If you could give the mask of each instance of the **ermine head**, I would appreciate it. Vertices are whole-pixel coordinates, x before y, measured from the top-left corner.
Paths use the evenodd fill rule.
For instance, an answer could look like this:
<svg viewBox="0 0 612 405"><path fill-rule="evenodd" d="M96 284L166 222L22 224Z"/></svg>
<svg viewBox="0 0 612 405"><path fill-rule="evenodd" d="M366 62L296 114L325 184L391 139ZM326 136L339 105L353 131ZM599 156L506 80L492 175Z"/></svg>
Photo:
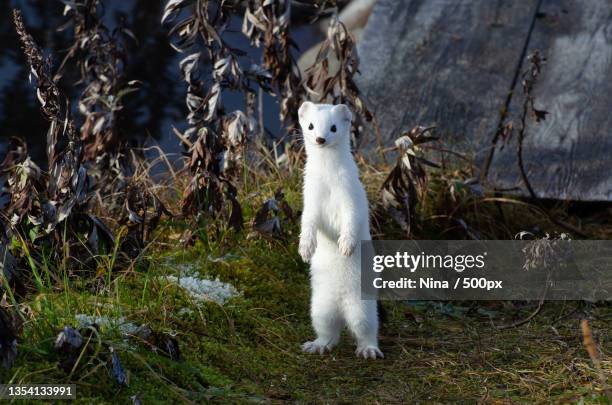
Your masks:
<svg viewBox="0 0 612 405"><path fill-rule="evenodd" d="M331 148L339 146L350 146L350 134L352 114L348 107L343 104L336 105L324 104L316 104L306 101L301 106L298 113L304 139L307 149L320 148Z"/></svg>

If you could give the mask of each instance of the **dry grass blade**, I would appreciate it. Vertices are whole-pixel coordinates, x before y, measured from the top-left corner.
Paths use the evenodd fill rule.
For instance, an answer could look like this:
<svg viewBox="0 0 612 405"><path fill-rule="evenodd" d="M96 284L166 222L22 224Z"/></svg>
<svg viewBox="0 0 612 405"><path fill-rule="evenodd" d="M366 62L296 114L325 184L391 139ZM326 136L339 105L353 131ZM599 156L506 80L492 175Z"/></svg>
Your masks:
<svg viewBox="0 0 612 405"><path fill-rule="evenodd" d="M607 378L602 369L601 364L600 354L594 339L592 331L587 319L582 319L580 323L583 340L583 344L591 360L600 380L600 382L608 400L612 400L612 392L607 382Z"/></svg>

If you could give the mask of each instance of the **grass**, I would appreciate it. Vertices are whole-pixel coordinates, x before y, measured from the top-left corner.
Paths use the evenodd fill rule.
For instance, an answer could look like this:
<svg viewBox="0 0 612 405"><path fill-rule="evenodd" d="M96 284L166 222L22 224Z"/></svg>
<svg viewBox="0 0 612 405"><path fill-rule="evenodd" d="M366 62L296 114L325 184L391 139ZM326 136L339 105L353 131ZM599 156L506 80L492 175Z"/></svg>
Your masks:
<svg viewBox="0 0 612 405"><path fill-rule="evenodd" d="M109 274L103 260L99 271L110 280L102 290L92 290L90 280L77 275L57 281L46 273L57 273L57 269L43 268L33 282L39 286L21 301L27 318L19 345L19 356L13 368L0 370L0 381L15 383L76 383L78 403L129 403L135 395L145 404L168 402L270 403L412 403L608 403L599 376L582 344L579 320L588 317L601 353L601 374L612 375L612 307L579 302L547 303L540 314L524 326L500 331L494 326L525 317L532 311L536 303L480 302L384 302L388 318L381 331L381 348L387 358L378 362L355 359L352 340L346 335L331 356L302 355L298 345L313 336L308 315L309 295L308 270L296 254L298 223L284 224L286 241L271 241L247 234L227 232L218 240L209 239L189 248L179 247L178 238L188 224L169 221L163 224L158 239L134 268ZM148 325L152 330L174 336L180 344L181 360L177 362L151 350L136 338L128 339L112 324L93 334L72 374L57 368L62 356L53 350L55 336L66 325L77 326L76 314L100 316ZM518 216L522 222L551 229L533 207L517 203L503 203L504 221L493 220L499 201L472 204L467 196L451 208L482 232L513 234L521 225L511 221ZM186 271L233 284L241 293L224 305L194 300L185 291L164 279L169 275L178 276ZM246 218L252 218L256 209L282 184L287 200L294 209L300 206L299 172L295 171L271 180L257 179L243 194ZM440 189L445 182L433 183L431 201L424 209L423 237L448 238L460 231L449 218L449 206ZM113 380L108 352L109 345L117 352L128 377L128 385L121 387ZM367 187L372 197L385 171L365 168ZM375 226L389 238L398 236L383 219Z"/></svg>

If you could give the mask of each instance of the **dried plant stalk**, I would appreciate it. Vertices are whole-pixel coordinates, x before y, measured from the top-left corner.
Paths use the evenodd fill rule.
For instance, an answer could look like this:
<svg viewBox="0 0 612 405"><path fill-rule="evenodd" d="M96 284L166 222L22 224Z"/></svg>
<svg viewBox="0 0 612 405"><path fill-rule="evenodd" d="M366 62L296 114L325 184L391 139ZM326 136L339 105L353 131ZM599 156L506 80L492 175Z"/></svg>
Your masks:
<svg viewBox="0 0 612 405"><path fill-rule="evenodd" d="M244 34L248 36L253 46L259 47L263 45L263 59L261 67L264 70L259 73L261 83L265 89L269 78L272 88L270 89L280 100L280 118L289 134L299 129L297 112L300 104L305 95L302 85L302 80L297 63L291 53L292 48L297 48L290 35L291 2L287 0L264 1L260 0L249 0L245 12L242 30Z"/></svg>
<svg viewBox="0 0 612 405"><path fill-rule="evenodd" d="M48 240L53 248L54 259L67 263L79 264L80 268L91 262L104 246L108 249L114 245L114 237L104 221L92 214L88 202L90 194L90 177L82 161L82 145L69 114L68 102L59 90L55 81L58 76L52 74L50 58L45 59L33 39L27 32L20 11L14 10L14 20L16 29L23 46L35 83L38 97L44 117L50 122L47 139L49 170L47 175L35 165L29 157L24 143L13 141L11 150L2 164L1 171L8 174L8 192L11 202L5 210L11 221L11 229L19 234L23 243L31 244L28 249L36 261L39 254L37 246L41 239Z"/></svg>
<svg viewBox="0 0 612 405"><path fill-rule="evenodd" d="M582 319L580 323L583 340L583 344L590 358L597 373L604 391L609 401L612 400L612 392L608 385L606 376L601 367L601 361L599 351L595 342L588 320Z"/></svg>
<svg viewBox="0 0 612 405"><path fill-rule="evenodd" d="M355 118L353 122L353 132L355 137L359 138L365 122L372 122L374 117L365 104L361 97L360 92L354 80L355 75L359 72L359 60L355 40L344 24L339 21L337 14L333 14L327 32L327 37L322 45L312 66L306 70L304 84L306 91L313 100L319 102L330 102L334 104L343 103L348 105L355 114ZM336 59L339 64L337 71L330 72L330 58Z"/></svg>
<svg viewBox="0 0 612 405"><path fill-rule="evenodd" d="M46 198L38 202L39 206L34 207L34 202L30 203L28 215L32 216L34 208L38 208L33 221L35 225L44 224L47 232L53 230L57 224L67 218L75 205L84 201L87 188L87 177L85 168L81 164L81 143L76 134L73 121L69 116L68 102L61 94L53 78L50 59L43 58L42 53L31 36L27 33L20 11L15 9L13 13L15 27L30 67L31 75L35 78L37 95L43 115L50 123L47 135L47 155L49 167L49 175L45 190ZM32 162L27 159L28 165L22 168L34 184L40 183L40 172ZM19 194L23 196L25 189L18 187L21 183L15 177L13 195ZM61 137L65 138L65 146L63 150L58 150ZM42 190L37 190L39 195Z"/></svg>
<svg viewBox="0 0 612 405"><path fill-rule="evenodd" d="M68 101L62 97L51 72L51 62L49 58L44 58L39 48L25 27L20 10L14 9L13 14L13 19L17 33L22 44L24 53L30 67L30 80L36 79L37 97L40 103L43 116L51 123L47 135L47 155L49 168L53 167L57 157L58 142L61 136L66 136L72 147L78 151L79 144L73 122L69 117L69 112L66 106Z"/></svg>
<svg viewBox="0 0 612 405"><path fill-rule="evenodd" d="M381 189L382 205L396 221L409 238L412 231L412 226L416 219L416 208L420 199L425 192L427 184L427 177L425 166L439 168L439 165L424 158L421 149L423 144L429 143L438 140L432 133L433 128L416 127L395 141L398 157L396 164L385 180Z"/></svg>
<svg viewBox="0 0 612 405"><path fill-rule="evenodd" d="M81 137L84 144L84 161L101 161L119 152L122 141L117 124L123 109L123 97L137 90L137 81L126 83L124 79L124 71L127 60L126 37L135 40L134 34L128 29L122 26L112 31L105 26L101 18L102 0L77 0L65 3L64 14L70 19L62 28L72 25L74 41L59 69L60 74L67 62L74 60L78 66L80 73L79 83L84 83L85 87L79 99L79 110L85 117L85 123L80 127Z"/></svg>
<svg viewBox="0 0 612 405"><path fill-rule="evenodd" d="M183 195L182 210L184 215L202 215L213 216L222 215L235 230L241 229L243 225L242 210L237 198L237 190L234 183L243 154L243 150L255 127L253 118L241 111L225 113L222 102L222 95L225 90L236 90L245 93L248 113L253 111L254 90L249 87L249 78L256 78L257 68L245 73L239 63L241 53L227 45L221 36L227 26L231 13L236 12L238 6L234 2L197 0L191 9L187 9L188 1L172 0L166 3L162 23L169 23L185 10L189 15L170 28L171 44L178 52L191 52L180 63L181 72L187 87L186 105L189 111L187 118L189 128L180 137L187 149L186 164L190 171L192 178ZM212 64L212 71L208 79L200 74L202 51L205 51Z"/></svg>

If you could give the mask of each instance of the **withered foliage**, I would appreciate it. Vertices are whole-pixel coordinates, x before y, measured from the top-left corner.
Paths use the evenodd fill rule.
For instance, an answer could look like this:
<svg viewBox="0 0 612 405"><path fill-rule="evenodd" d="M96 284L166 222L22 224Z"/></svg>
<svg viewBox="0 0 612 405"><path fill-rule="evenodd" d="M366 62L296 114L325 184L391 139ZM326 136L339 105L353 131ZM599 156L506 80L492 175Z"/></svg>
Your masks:
<svg viewBox="0 0 612 405"><path fill-rule="evenodd" d="M54 349L58 359L58 367L69 375L75 375L83 365L88 363L106 367L110 365L110 374L119 386L127 385L127 374L125 368L120 359L118 351L108 342L102 342L100 346L89 344L90 339L99 339L101 326L94 322L88 322L78 328L66 326L61 329L55 338ZM139 344L158 354L176 361L180 360L179 342L171 335L153 330L146 325L141 325L129 333L121 332L122 337L127 341Z"/></svg>
<svg viewBox="0 0 612 405"><path fill-rule="evenodd" d="M75 0L70 2L65 2L64 14L68 19L61 29L72 27L74 42L68 51L59 69L59 75L67 63L74 60L80 72L79 83L85 86L79 101L79 111L86 118L80 129L80 135L84 145L84 161L101 161L118 152L122 141L117 123L123 108L123 97L136 90L137 81L126 83L124 79L124 69L127 62L126 37L136 40L132 32L123 26L110 31L102 21L102 10L103 5L101 0Z"/></svg>
<svg viewBox="0 0 612 405"><path fill-rule="evenodd" d="M534 270L556 271L567 266L571 259L572 252L567 249L567 241L571 240L570 236L564 233L557 235L546 234L541 238L535 238L534 235L528 232L522 232L517 235L517 239L524 240L530 240L529 244L523 248L524 259L523 270Z"/></svg>
<svg viewBox="0 0 612 405"><path fill-rule="evenodd" d="M191 52L180 63L180 70L187 87L186 104L189 112L187 118L189 128L179 136L187 149L186 164L191 174L191 180L183 195L182 210L184 215L194 214L215 217L221 215L232 228L239 230L243 225L242 210L237 198L237 189L232 181L242 157L242 149L254 127L254 120L240 111L226 114L222 104L223 90L236 90L246 93L247 111L253 111L253 91L248 85L248 77L239 64L241 52L228 46L222 37L231 16L238 6L238 2L197 0L198 1L171 0L166 3L161 23L172 23L169 34L173 40L171 44L178 52ZM199 72L204 50L212 66L212 73L207 80Z"/></svg>
<svg viewBox="0 0 612 405"><path fill-rule="evenodd" d="M416 219L416 209L420 198L425 192L427 184L427 174L425 168L427 166L438 168L437 164L428 160L423 156L422 145L439 139L432 134L433 128L416 127L394 141L398 155L397 162L385 180L381 189L382 205L400 226L407 236L411 235L412 226Z"/></svg>
<svg viewBox="0 0 612 405"><path fill-rule="evenodd" d="M311 99L317 102L329 102L333 104L343 103L348 105L354 113L353 130L354 136L358 139L366 122L371 122L374 118L362 99L358 88L354 80L355 75L359 72L359 59L356 46L355 39L343 23L339 21L338 17L335 13L331 18L327 33L327 38L323 43L312 66L305 71L304 85ZM333 59L338 65L333 71L330 63Z"/></svg>
<svg viewBox="0 0 612 405"><path fill-rule="evenodd" d="M13 140L11 149L2 165L2 172L8 176L6 191L10 197L10 202L4 211L11 222L12 226L24 235L29 235L32 240L54 233L58 225L70 217L77 220L84 214L81 210L86 202L88 186L87 172L82 163L81 143L69 114L68 102L61 94L53 77L50 59L45 59L33 39L26 31L20 11L14 10L14 23L30 67L31 77L35 82L37 95L43 115L49 122L49 129L47 135L47 155L50 173L46 174L28 157L25 144ZM62 242L61 235L55 233L57 244Z"/></svg>
<svg viewBox="0 0 612 405"><path fill-rule="evenodd" d="M501 325L496 325L497 329L505 329L514 328L525 324L538 315L545 304L549 288L554 282L554 274L560 275L567 274L568 263L572 263L572 251L568 248L567 243L561 242L571 240L569 235L563 233L556 235L551 235L546 233L543 237L539 238L531 232L523 231L515 235L515 239L531 241L522 249L524 259L523 270L528 271L538 270L545 273L546 281L539 301L536 307L527 317L509 324Z"/></svg>
<svg viewBox="0 0 612 405"><path fill-rule="evenodd" d="M523 78L522 85L523 91L526 96L525 103L528 106L527 111L531 111L537 123L544 120L549 113L546 111L537 109L534 104L533 89L542 70L543 65L546 63L546 59L536 50L533 54L529 55L527 59L529 63L528 69L523 74Z"/></svg>
<svg viewBox="0 0 612 405"><path fill-rule="evenodd" d="M110 31L103 22L103 2L99 0L78 0L65 4L64 13L69 19L63 28L73 27L74 42L61 66L74 59L80 71L79 83L85 86L79 101L79 110L86 118L80 129L84 148L84 160L88 162L88 173L95 182L94 186L98 194L112 197L105 200L105 211L111 214L123 214L118 224L127 226L127 235L122 241L121 252L126 253L129 258L136 258L149 240L152 230L157 226L162 214L171 215L146 182L146 176L137 176L138 156L126 151L126 140L120 129L119 122L122 117L124 96L138 90L138 80L127 81L124 73L128 58L127 41L138 42L132 31L122 25Z"/></svg>
<svg viewBox="0 0 612 405"><path fill-rule="evenodd" d="M54 347L58 360L58 367L64 371L67 375L74 375L84 363L97 364L100 366L110 366L110 373L115 382L120 386L126 386L128 381L127 374L118 353L113 346L103 342L101 346L96 348L95 345L88 344L91 339L96 337L100 332L100 326L94 323L88 324L78 329L66 325L58 334L55 340ZM143 335L150 339L154 337L160 341L166 343L170 346L170 350L175 350L174 354L178 355L178 345L175 346L171 337L164 340L167 335L152 332L149 328L143 325L136 330L135 335L124 335L124 337L137 341L143 340ZM165 351L160 351L160 354L166 355Z"/></svg>
<svg viewBox="0 0 612 405"><path fill-rule="evenodd" d="M30 81L35 80L36 84L37 98L41 105L41 111L46 120L51 122L47 134L47 149L48 167L52 168L60 152L58 150L60 138L65 137L68 143L64 153L79 156L80 152L80 146L73 122L69 117L69 111L67 107L67 101L60 93L52 74L52 66L50 58L44 58L42 53L32 37L27 32L20 11L14 9L13 14L14 24L30 68Z"/></svg>
<svg viewBox="0 0 612 405"><path fill-rule="evenodd" d="M261 85L266 86L268 77L274 93L280 100L280 118L285 126L288 133L293 133L298 127L298 119L297 112L304 94L300 72L295 59L291 53L292 48L297 50L297 46L290 36L291 0L249 0L245 12L242 31L250 40L252 45L258 47L263 46L263 55L261 67L257 70L265 74L259 73Z"/></svg>
<svg viewBox="0 0 612 405"><path fill-rule="evenodd" d="M78 360L84 341L83 337L79 331L71 327L65 326L56 337L54 345L54 350L61 355L61 359L59 363L59 367L69 374L73 369Z"/></svg>
<svg viewBox="0 0 612 405"><path fill-rule="evenodd" d="M69 63L74 63L79 71L79 80L75 85L84 87L78 101L79 111L85 118L80 128L80 137L83 143L83 160L87 168L91 184L89 189L95 189L99 196L112 196L104 199L104 211L115 218L124 213L127 187L147 189L133 174L139 164L137 154L127 152L127 140L119 125L123 113L125 96L138 90L139 81L126 81L125 70L128 58L127 46L129 41L138 42L132 31L122 25L112 30L105 25L103 19L103 2L99 0L78 0L65 3L63 14L67 17L67 22L59 29L66 30L72 28L73 43L60 65L56 77L61 75ZM137 235L130 231L130 238L140 246L146 239L144 234ZM128 256L134 257L134 250L130 246ZM122 221L122 225L134 225L128 221ZM158 200L155 196L150 201Z"/></svg>
<svg viewBox="0 0 612 405"><path fill-rule="evenodd" d="M127 234L122 241L121 250L131 259L136 259L147 243L151 241L153 232L157 227L163 215L172 216L158 197L146 187L145 183L139 182L133 182L127 187L126 196L124 201L126 217L121 220L121 224L127 225Z"/></svg>
<svg viewBox="0 0 612 405"><path fill-rule="evenodd" d="M121 386L127 386L127 376L120 360L119 356L112 346L110 348L111 360L111 373L116 382Z"/></svg>
<svg viewBox="0 0 612 405"><path fill-rule="evenodd" d="M0 192L0 200L9 235L7 239L13 238L29 246L27 250L33 260L42 262L41 254L50 255L44 259L65 263L72 267L76 264L81 269L95 266L95 256L112 250L116 242L116 238L108 225L95 212L91 197L97 192L114 196L108 199L101 199L102 203L108 202L109 212L119 213L123 210L126 219L117 221L118 225L127 225L128 237L122 240L122 249L118 252L128 260L134 258L142 249L151 231L158 224L161 213L169 213L147 187L127 175L127 171L117 153L106 167L106 176L114 176L112 184L118 186L103 190L99 187L101 176L95 182L83 160L82 142L69 115L68 101L59 91L56 81L59 75L53 75L50 58L44 58L39 48L26 30L20 12L14 11L14 22L28 61L43 115L49 122L47 141L48 172L44 172L30 159L25 143L17 139L11 141L8 152L0 167L3 183ZM101 87L100 100L111 100L120 95L106 94L113 89L102 85L106 71L86 66L108 62L88 55L81 66L87 74L83 77L87 90L92 88L92 83L99 83ZM105 123L113 107L105 112L98 111L101 105L91 103L96 119L104 118ZM95 2L70 3L70 10L99 4ZM86 90L83 102L94 96ZM100 134L105 134L114 130L111 125ZM95 173L97 168L93 164L89 169ZM96 19L79 16L89 22ZM120 210L113 209L112 205L118 206ZM89 126L87 117L84 127ZM97 79L89 74L101 76Z"/></svg>
<svg viewBox="0 0 612 405"><path fill-rule="evenodd" d="M239 11L237 1L188 0L171 0L166 3L161 23L172 24L169 33L172 45L177 51L188 54L180 63L180 70L188 88L186 97L188 129L183 133L175 132L187 149L186 164L191 174L191 180L183 195L182 210L185 216L194 214L215 217L220 215L236 230L242 226L241 208L236 196L236 174L244 155L244 147L256 127L253 116L255 97L251 82L278 97L281 105L280 117L287 132L292 133L297 127L297 111L300 103L305 99L307 89L319 101L348 104L357 114L354 126L356 135L362 128L363 121L372 121L372 115L361 100L354 78L358 71L358 60L354 39L343 24L334 17L328 31L328 36L321 49L314 66L309 69L306 80L302 81L292 51L296 46L290 35L291 2L287 0L251 0L246 3L242 31L250 40L252 45L263 49L261 66L250 62L248 70L242 67L244 53L229 46L223 38L231 17ZM222 101L223 93L228 90L239 91L245 95L246 107L244 111L225 112ZM203 75L201 63L206 57L212 67L210 75ZM332 56L340 63L337 71L330 72L328 66Z"/></svg>
<svg viewBox="0 0 612 405"><path fill-rule="evenodd" d="M289 223L294 221L294 212L286 201L283 192L280 188L275 194L273 198L266 200L262 206L257 212L252 223L252 228L257 234L267 238L272 238L283 239L285 235L284 227Z"/></svg>
<svg viewBox="0 0 612 405"><path fill-rule="evenodd" d="M178 340L174 337L166 333L155 331L145 325L143 325L138 328L133 336L130 336L133 340L141 344L150 350L173 360L178 361L181 359L181 353Z"/></svg>

